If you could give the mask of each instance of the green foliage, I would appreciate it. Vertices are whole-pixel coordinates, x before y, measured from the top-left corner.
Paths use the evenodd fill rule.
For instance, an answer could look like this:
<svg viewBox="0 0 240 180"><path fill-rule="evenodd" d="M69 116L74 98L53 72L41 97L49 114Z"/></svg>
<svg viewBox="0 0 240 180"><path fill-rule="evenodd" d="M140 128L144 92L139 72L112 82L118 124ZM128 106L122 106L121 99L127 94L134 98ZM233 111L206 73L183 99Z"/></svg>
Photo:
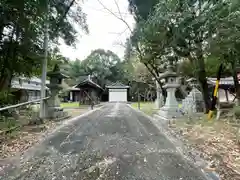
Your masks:
<svg viewBox="0 0 240 180"><path fill-rule="evenodd" d="M239 62L239 41L240 37L239 20L240 1L222 0L217 1L215 0L181 0L159 1L152 7L148 4L155 1L130 1L131 12L135 13L137 17L145 17L143 18L136 18L137 24L131 38L132 50L138 51L138 57L143 64L147 67L151 74L155 76L164 71L167 64L180 65L177 69L184 76L195 76L200 82L204 97L206 107L209 107L208 99L209 99L206 76L216 76L219 65L224 62L224 77L232 74L236 74L236 66ZM238 82L235 77L235 86L238 87Z"/></svg>
<svg viewBox="0 0 240 180"><path fill-rule="evenodd" d="M118 69L117 70L117 65L120 61L119 57L117 55L110 51L106 51L102 49L99 49L92 51L90 55L82 62L82 64L84 68L87 73L92 75L95 77L97 77L99 82L101 82L102 86L104 83L105 85L104 80L107 79L111 81L114 80L114 73L117 73Z"/></svg>
<svg viewBox="0 0 240 180"><path fill-rule="evenodd" d="M207 77L216 77L220 64L222 63L221 60L216 57L212 56L210 56L205 59L205 68ZM197 67L193 66L195 65L188 60L186 58L185 60L179 63L178 66L178 71L182 76L187 77L196 77ZM230 66L225 63L224 66L224 68L221 77L228 77L232 75L232 74Z"/></svg>
<svg viewBox="0 0 240 180"><path fill-rule="evenodd" d="M34 1L30 0L18 1L14 1L2 0L0 3L0 62L0 90L7 89L13 76L19 76L24 75L29 76L33 74L39 74L40 72L41 63L43 56L43 41L46 18L48 15L49 21L49 27L50 45L57 43L59 38L61 38L69 45L74 44L76 37L76 30L73 24L78 25L85 31L87 31L85 16L80 7L81 3L74 0L70 1L69 0L49 1L49 11L47 11L47 1L38 0Z"/></svg>
<svg viewBox="0 0 240 180"><path fill-rule="evenodd" d="M95 49L97 50L92 51L90 55L86 57L87 58L81 61L79 60L72 61L74 62L69 62L68 74L72 77L73 81L72 80L73 84L77 83L80 76L82 76L91 75L97 79L97 83L104 87L107 83L116 82L116 81L120 81L124 83L125 79L125 65L116 54L111 51L107 50L99 49Z"/></svg>
<svg viewBox="0 0 240 180"><path fill-rule="evenodd" d="M13 118L8 117L4 116L1 116L0 119L0 129L3 130L9 130L9 129L17 126L18 125L19 125L15 119Z"/></svg>
<svg viewBox="0 0 240 180"><path fill-rule="evenodd" d="M13 99L13 95L7 91L1 91L0 94L0 107L3 107L12 103Z"/></svg>
<svg viewBox="0 0 240 180"><path fill-rule="evenodd" d="M179 63L178 68L178 73L185 77L194 77L195 72L195 68L193 67L191 62L187 59L183 60L183 61Z"/></svg>
<svg viewBox="0 0 240 180"><path fill-rule="evenodd" d="M237 116L235 117L239 119L240 117L240 106L235 106L233 110L234 111L234 115Z"/></svg>
<svg viewBox="0 0 240 180"><path fill-rule="evenodd" d="M226 62L226 56L230 48L236 55L236 49L238 48L236 39L239 39L238 20L239 16L238 15L240 4L235 1L208 1L204 0L198 1L186 0L188 1L175 0L170 1L159 1L154 9L155 9L151 16L144 22L138 22L138 30L133 33L133 44L138 45L144 58L144 62L156 67L165 63L168 63L169 59L169 55L177 57L177 61L183 58L187 58L196 69L196 76L199 71L204 71L204 64L203 59L205 58L205 64L208 69L211 70L210 74L214 74L212 67L213 64L217 63ZM214 56L213 60L209 60L209 54ZM146 2L146 11L151 11L148 7ZM156 68L156 70L161 71L161 68ZM216 73L216 68L214 68L214 69ZM227 62L226 65L228 67Z"/></svg>
<svg viewBox="0 0 240 180"><path fill-rule="evenodd" d="M154 9L154 6L160 1L158 0L146 0L148 1L144 0L128 0L129 2L129 9L132 14L134 14L136 20L139 21L141 19L147 20L148 17Z"/></svg>
<svg viewBox="0 0 240 180"><path fill-rule="evenodd" d="M205 61L206 72L208 77L216 77L217 75L218 70L220 65L222 62L219 58L212 56L210 56L206 58ZM228 65L230 64L224 63L224 67L222 72L221 77L228 77L232 75L232 71L230 66Z"/></svg>
<svg viewBox="0 0 240 180"><path fill-rule="evenodd" d="M137 97L136 93L138 88L140 89L140 93L143 94L147 90L148 90L152 82L152 78L150 74L147 70L146 67L137 61L135 57L130 54L130 56L125 58L124 60L120 60L120 59L116 54L111 51L101 49L97 49L92 51L90 55L85 58L87 59L82 60L68 61L64 66L68 67L66 71L68 76L69 74L70 79L65 80L69 86L75 85L80 82L79 78L83 76L92 75L94 80L103 87L107 85L118 81L124 84L131 86L130 93L131 96ZM140 84L136 82L141 82Z"/></svg>
<svg viewBox="0 0 240 180"><path fill-rule="evenodd" d="M69 59L68 59L60 54L59 49L57 48L55 48L49 52L48 59L48 71L52 71L55 65L58 64L61 68L61 72L65 74L66 73L67 75L68 71Z"/></svg>

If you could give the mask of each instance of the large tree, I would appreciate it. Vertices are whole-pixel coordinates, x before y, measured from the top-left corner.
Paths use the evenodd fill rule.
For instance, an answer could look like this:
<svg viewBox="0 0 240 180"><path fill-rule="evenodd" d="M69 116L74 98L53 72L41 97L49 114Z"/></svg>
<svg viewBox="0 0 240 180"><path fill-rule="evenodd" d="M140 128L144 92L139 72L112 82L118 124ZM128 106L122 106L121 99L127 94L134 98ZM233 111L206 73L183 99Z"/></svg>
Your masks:
<svg viewBox="0 0 240 180"><path fill-rule="evenodd" d="M221 12L217 19L216 20L211 22L216 27L216 31L213 37L209 41L209 47L208 51L213 55L218 58L220 62L224 64L226 68L231 69L232 74L234 81L236 95L238 100L238 104L240 104L240 87L237 75L238 67L240 63L240 58L239 60L240 52L240 22L240 18L239 14L240 10L240 2L238 1L233 1L227 0L229 1L224 1L224 5L225 6L221 7Z"/></svg>
<svg viewBox="0 0 240 180"><path fill-rule="evenodd" d="M208 87L206 77L206 65L210 66L214 56L214 60L221 60L217 64L224 62L220 59L226 59L229 55L229 49L235 53L230 53L230 55L234 54L237 57L236 45L231 41L232 46L224 51L224 53L219 49L214 54L211 47L215 47L212 42L217 42L219 37L221 40L220 29L226 33L221 43L225 41L229 41L230 37L234 37L234 32L229 31L229 27L238 31L237 18L236 18L239 11L239 4L237 1L193 0L171 0L169 1L158 1L156 6L150 9L146 2L146 11L151 12L147 19L142 20L138 20L136 28L132 35L132 44L141 56L139 58L146 66L153 75L159 74L163 69L165 64L176 62L175 64L178 64L183 61L190 63L194 70L192 74L198 79L202 90L207 112L210 106ZM236 60L234 60L231 66L236 66ZM138 13L142 11L134 11ZM236 74L234 71L235 77L236 80ZM230 59L237 59L231 57Z"/></svg>
<svg viewBox="0 0 240 180"><path fill-rule="evenodd" d="M130 11L134 16L137 22L137 23L141 21L142 20L147 20L149 15L153 12L155 5L160 1L158 0L128 0L129 2L129 9Z"/></svg>
<svg viewBox="0 0 240 180"><path fill-rule="evenodd" d="M131 51L140 62L143 63L148 70L151 74L159 83L162 90L163 95L165 98L166 93L164 89L162 88L162 84L158 77L160 72L161 72L163 67L159 65L163 64L162 63L160 58L155 53L151 53L152 49L156 49L158 45L156 43L153 47L149 45L151 44L146 42L146 37L151 36L152 41L156 42L154 37L152 35L152 29L148 27L147 29L145 26L146 22L148 21L149 17L154 11L155 7L158 3L158 0L151 0L147 1L137 0L129 0L129 8L130 12L134 15L136 23L135 27L132 31L131 37L130 37L129 41L131 44L131 49L127 52Z"/></svg>
<svg viewBox="0 0 240 180"><path fill-rule="evenodd" d="M74 43L76 36L76 31L73 25L73 23L81 26L83 30L87 31L87 28L84 15L81 10L81 3L75 0L53 0L49 1L45 0L38 0L34 1L30 0L18 1L1 0L0 5L0 78L0 91L7 89L13 76L25 75L29 76L34 73L38 73L41 65L41 61L43 57L43 42L45 22L48 15L49 23L49 32L51 45L58 42L58 38L62 38L69 46ZM49 3L47 7L47 2Z"/></svg>
<svg viewBox="0 0 240 180"><path fill-rule="evenodd" d="M76 84L79 76L88 75L92 75L97 81L100 85L104 87L107 84L113 82L119 81L125 83L127 83L127 76L125 76L125 62L121 61L119 57L113 52L109 50L100 49L96 49L91 52L84 60L80 61L81 60L76 60L72 62L69 62L69 74L75 81Z"/></svg>
<svg viewBox="0 0 240 180"><path fill-rule="evenodd" d="M99 83L103 86L108 82L106 81L114 81L116 80L116 76L118 76L118 71L117 67L119 66L120 60L120 59L116 54L109 50L99 49L95 49L97 50L93 50L90 55L89 54L85 60L83 60L82 64L84 68L86 73L90 74L97 78Z"/></svg>

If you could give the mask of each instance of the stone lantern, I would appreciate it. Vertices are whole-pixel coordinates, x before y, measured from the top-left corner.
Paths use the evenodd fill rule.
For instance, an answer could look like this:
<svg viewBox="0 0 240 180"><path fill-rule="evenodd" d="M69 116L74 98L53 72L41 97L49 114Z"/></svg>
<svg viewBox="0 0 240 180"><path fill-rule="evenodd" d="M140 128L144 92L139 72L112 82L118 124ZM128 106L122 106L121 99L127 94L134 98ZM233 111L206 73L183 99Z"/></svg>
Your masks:
<svg viewBox="0 0 240 180"><path fill-rule="evenodd" d="M66 114L67 113L63 112L63 108L60 107L59 92L61 89L62 91L62 80L65 78L67 78L67 76L61 73L58 65L55 65L53 71L48 72L47 75L50 79L50 84L49 84L46 86L50 89L51 95L50 93L50 97L48 100L48 108L47 110L49 119L50 118L60 118L66 116Z"/></svg>
<svg viewBox="0 0 240 180"><path fill-rule="evenodd" d="M180 87L180 85L177 79L178 76L177 73L173 72L172 67L170 64L167 68L167 71L163 73L159 76L160 79L164 79L165 81L165 85L162 87L165 88L167 92L167 96L166 101L164 105L158 112L158 116L159 116L163 119L170 119L181 116L181 114L179 111L179 104L177 100L175 95L176 89Z"/></svg>

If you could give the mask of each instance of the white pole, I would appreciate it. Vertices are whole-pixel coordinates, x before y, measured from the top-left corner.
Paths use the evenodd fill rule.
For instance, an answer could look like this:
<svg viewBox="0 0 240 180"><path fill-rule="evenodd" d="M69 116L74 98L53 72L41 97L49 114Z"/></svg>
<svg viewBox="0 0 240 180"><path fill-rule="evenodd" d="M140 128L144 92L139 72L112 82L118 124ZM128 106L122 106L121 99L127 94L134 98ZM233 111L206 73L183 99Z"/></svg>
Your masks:
<svg viewBox="0 0 240 180"><path fill-rule="evenodd" d="M47 12L46 14L44 34L44 56L42 64L42 68L41 85L41 99L42 99L40 103L40 118L43 119L46 117L45 108L45 104L43 98L47 97L46 96L46 83L47 69L47 65L48 49L48 38L49 40L48 33L49 26L48 21L48 0L46 0Z"/></svg>
<svg viewBox="0 0 240 180"><path fill-rule="evenodd" d="M160 86L158 81L156 80L155 79L156 84L156 88L157 90L156 95L157 93L156 104L156 108L159 109L160 107L160 103L161 99L159 98L161 98L160 91Z"/></svg>

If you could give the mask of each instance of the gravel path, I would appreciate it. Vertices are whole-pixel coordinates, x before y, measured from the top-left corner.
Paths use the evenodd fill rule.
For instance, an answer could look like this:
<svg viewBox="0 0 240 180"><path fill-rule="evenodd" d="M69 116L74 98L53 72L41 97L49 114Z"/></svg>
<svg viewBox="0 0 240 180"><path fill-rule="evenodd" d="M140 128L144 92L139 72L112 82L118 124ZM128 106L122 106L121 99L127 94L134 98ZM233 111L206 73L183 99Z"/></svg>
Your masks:
<svg viewBox="0 0 240 180"><path fill-rule="evenodd" d="M172 143L153 125L151 121L141 114L135 111L125 104L115 103L117 104L107 104L103 107L86 116L81 117L74 121L70 122L56 131L52 136L48 138L40 145L36 147L34 151L27 153L20 163L16 164L6 171L4 176L0 177L0 179L15 180L109 180L201 180L205 180L203 174L180 156Z"/></svg>

